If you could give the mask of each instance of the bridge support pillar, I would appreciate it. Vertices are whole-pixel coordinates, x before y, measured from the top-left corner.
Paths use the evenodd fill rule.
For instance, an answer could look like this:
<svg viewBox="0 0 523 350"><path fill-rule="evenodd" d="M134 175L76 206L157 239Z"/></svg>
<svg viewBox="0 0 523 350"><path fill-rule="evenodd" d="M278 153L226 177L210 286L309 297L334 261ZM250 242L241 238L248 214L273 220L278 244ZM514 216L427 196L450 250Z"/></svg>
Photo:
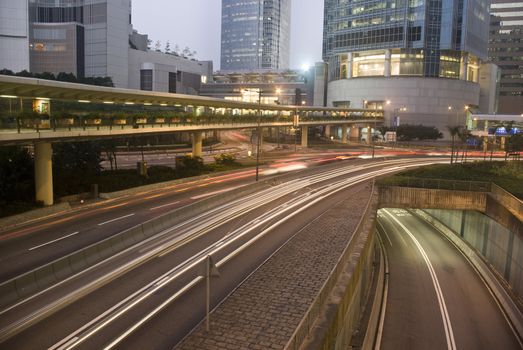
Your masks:
<svg viewBox="0 0 523 350"><path fill-rule="evenodd" d="M39 142L34 144L34 155L35 177L36 200L43 202L44 205L49 206L53 204L53 190L52 167L52 145L48 142Z"/></svg>
<svg viewBox="0 0 523 350"><path fill-rule="evenodd" d="M202 149L203 133L201 132L194 132L192 135L192 156L195 157L202 157Z"/></svg>
<svg viewBox="0 0 523 350"><path fill-rule="evenodd" d="M301 147L306 148L308 147L308 126L301 126Z"/></svg>
<svg viewBox="0 0 523 350"><path fill-rule="evenodd" d="M366 142L370 145L372 141L372 128L373 127L369 126L367 128Z"/></svg>
<svg viewBox="0 0 523 350"><path fill-rule="evenodd" d="M357 142L361 141L360 140L360 131L359 127L355 126L352 126L350 129L349 139L352 141Z"/></svg>
<svg viewBox="0 0 523 350"><path fill-rule="evenodd" d="M325 137L330 138L331 136L331 127L330 125L326 125L325 128Z"/></svg>
<svg viewBox="0 0 523 350"><path fill-rule="evenodd" d="M343 125L342 126L342 130L341 143L346 144L347 142L347 136L348 126L349 125L345 124Z"/></svg>

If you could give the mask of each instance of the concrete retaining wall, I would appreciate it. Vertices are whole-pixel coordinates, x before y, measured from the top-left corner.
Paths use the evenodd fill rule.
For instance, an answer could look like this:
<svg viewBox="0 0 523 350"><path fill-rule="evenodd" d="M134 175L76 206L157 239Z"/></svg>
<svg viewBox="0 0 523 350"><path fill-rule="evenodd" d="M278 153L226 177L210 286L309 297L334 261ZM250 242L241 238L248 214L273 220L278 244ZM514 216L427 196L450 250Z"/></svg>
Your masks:
<svg viewBox="0 0 523 350"><path fill-rule="evenodd" d="M457 236L463 240L487 261L488 263L508 284L517 298L523 303L523 237L519 234L512 232L500 224L483 214L476 211L468 211L425 209L424 211L449 229Z"/></svg>
<svg viewBox="0 0 523 350"><path fill-rule="evenodd" d="M416 209L412 212L428 221L458 247L480 274L505 312L514 329L521 339L523 336L523 319L521 299L515 298L510 288L507 290L503 288L495 274L493 273L494 269L489 268L490 265L478 248L485 251L488 256L488 247L489 243L483 244L478 243L477 239L473 242L467 242L471 237L479 235L474 233L473 227L478 228L478 224L472 223L475 220L468 220L471 222L470 232L462 237L460 233L453 231L449 226L457 226L456 223L450 223L457 217L453 215L454 219L450 219L446 213L437 213L443 211L433 211ZM495 249L494 245L498 243L504 244L505 238L494 237L490 247ZM496 224L491 219L489 224ZM445 224L444 221L449 221L449 225ZM462 222L468 221L467 220L462 218ZM471 219L476 219L483 220L477 217ZM482 215L477 212L476 215Z"/></svg>
<svg viewBox="0 0 523 350"><path fill-rule="evenodd" d="M486 193L482 192L457 191L403 187L389 186L379 186L379 208L427 208L450 209L457 209L485 211L487 202Z"/></svg>

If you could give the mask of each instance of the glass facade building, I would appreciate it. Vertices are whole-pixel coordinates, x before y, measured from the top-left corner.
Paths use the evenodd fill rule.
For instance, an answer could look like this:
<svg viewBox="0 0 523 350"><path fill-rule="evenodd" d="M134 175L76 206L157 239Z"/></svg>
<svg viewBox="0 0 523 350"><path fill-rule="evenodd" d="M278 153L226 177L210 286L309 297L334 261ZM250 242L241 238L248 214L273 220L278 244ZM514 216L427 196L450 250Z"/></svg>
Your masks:
<svg viewBox="0 0 523 350"><path fill-rule="evenodd" d="M61 72L72 73L79 77L85 77L85 60L84 56L85 42L85 36L83 22L83 0L64 0L58 1L30 0L29 13L30 29L29 33L30 67L32 72L39 73L48 72L57 73Z"/></svg>
<svg viewBox="0 0 523 350"><path fill-rule="evenodd" d="M523 112L523 1L492 0L491 9L489 47L489 60L501 68L501 76L499 90L499 112L506 114L519 114Z"/></svg>
<svg viewBox="0 0 523 350"><path fill-rule="evenodd" d="M240 71L274 69L285 69L289 68L290 48L290 34L291 0L222 0L221 64L221 70L228 71Z"/></svg>
<svg viewBox="0 0 523 350"><path fill-rule="evenodd" d="M487 56L488 30L488 0L325 0L323 55L324 60L329 63L329 80L376 76L412 76L461 79L477 82L479 78L479 65Z"/></svg>

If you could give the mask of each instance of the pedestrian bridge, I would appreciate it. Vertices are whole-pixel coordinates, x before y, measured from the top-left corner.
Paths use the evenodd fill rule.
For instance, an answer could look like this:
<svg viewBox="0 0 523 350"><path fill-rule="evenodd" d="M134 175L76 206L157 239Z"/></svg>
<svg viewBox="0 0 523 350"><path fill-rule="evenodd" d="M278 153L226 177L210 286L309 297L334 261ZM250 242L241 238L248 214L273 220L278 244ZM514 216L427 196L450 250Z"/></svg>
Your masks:
<svg viewBox="0 0 523 350"><path fill-rule="evenodd" d="M192 132L193 156L202 156L203 131L257 128L257 134L262 136L264 127L286 127L301 128L301 146L307 147L308 127L322 125L329 129L331 125L340 125L342 129L342 142L346 142L351 124L350 136L359 139L359 128L369 128L383 122L384 115L382 110L375 110L305 106L290 106L243 102L196 96L95 86L12 76L0 75L0 145L21 144L34 144L36 199L47 205L53 204L52 176L52 143L103 138L113 138L136 135L149 135L178 132Z"/></svg>
<svg viewBox="0 0 523 350"><path fill-rule="evenodd" d="M196 133L205 131L276 127L292 127L305 129L310 126L322 125L326 126L335 125L345 126L356 125L360 128L383 122L383 110L377 110L304 106L292 106L259 104L196 96L94 86L11 76L0 76L0 144L25 144L37 141L62 141L174 132L192 132Z"/></svg>

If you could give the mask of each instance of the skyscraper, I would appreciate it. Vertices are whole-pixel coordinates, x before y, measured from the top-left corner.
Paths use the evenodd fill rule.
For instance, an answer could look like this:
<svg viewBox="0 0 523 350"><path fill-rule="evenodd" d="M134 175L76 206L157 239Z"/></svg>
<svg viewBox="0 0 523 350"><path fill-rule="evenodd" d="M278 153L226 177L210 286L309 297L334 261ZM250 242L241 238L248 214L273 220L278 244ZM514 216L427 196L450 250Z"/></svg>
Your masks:
<svg viewBox="0 0 523 350"><path fill-rule="evenodd" d="M222 0L222 26L221 49L221 70L230 71L289 69L290 47L290 34L291 0L247 0L243 1L233 0Z"/></svg>
<svg viewBox="0 0 523 350"><path fill-rule="evenodd" d="M324 60L329 63L329 76L328 103L335 105L350 105L354 107L390 109L388 116L392 121L393 113L405 106L409 112L402 114L402 121L436 126L443 132L447 125L464 125L465 108L479 106L479 71L481 62L487 58L488 29L488 0L382 0L367 2L356 0L325 0L323 55ZM390 107L386 106L385 101L390 101Z"/></svg>
<svg viewBox="0 0 523 350"><path fill-rule="evenodd" d="M20 0L16 1L8 0L0 0L0 69L7 69L15 71L29 70L29 48L28 5L27 1Z"/></svg>
<svg viewBox="0 0 523 350"><path fill-rule="evenodd" d="M489 46L489 58L491 62L499 66L501 70L501 77L499 89L499 113L510 114L519 114L523 112L523 1L492 0L491 11Z"/></svg>

